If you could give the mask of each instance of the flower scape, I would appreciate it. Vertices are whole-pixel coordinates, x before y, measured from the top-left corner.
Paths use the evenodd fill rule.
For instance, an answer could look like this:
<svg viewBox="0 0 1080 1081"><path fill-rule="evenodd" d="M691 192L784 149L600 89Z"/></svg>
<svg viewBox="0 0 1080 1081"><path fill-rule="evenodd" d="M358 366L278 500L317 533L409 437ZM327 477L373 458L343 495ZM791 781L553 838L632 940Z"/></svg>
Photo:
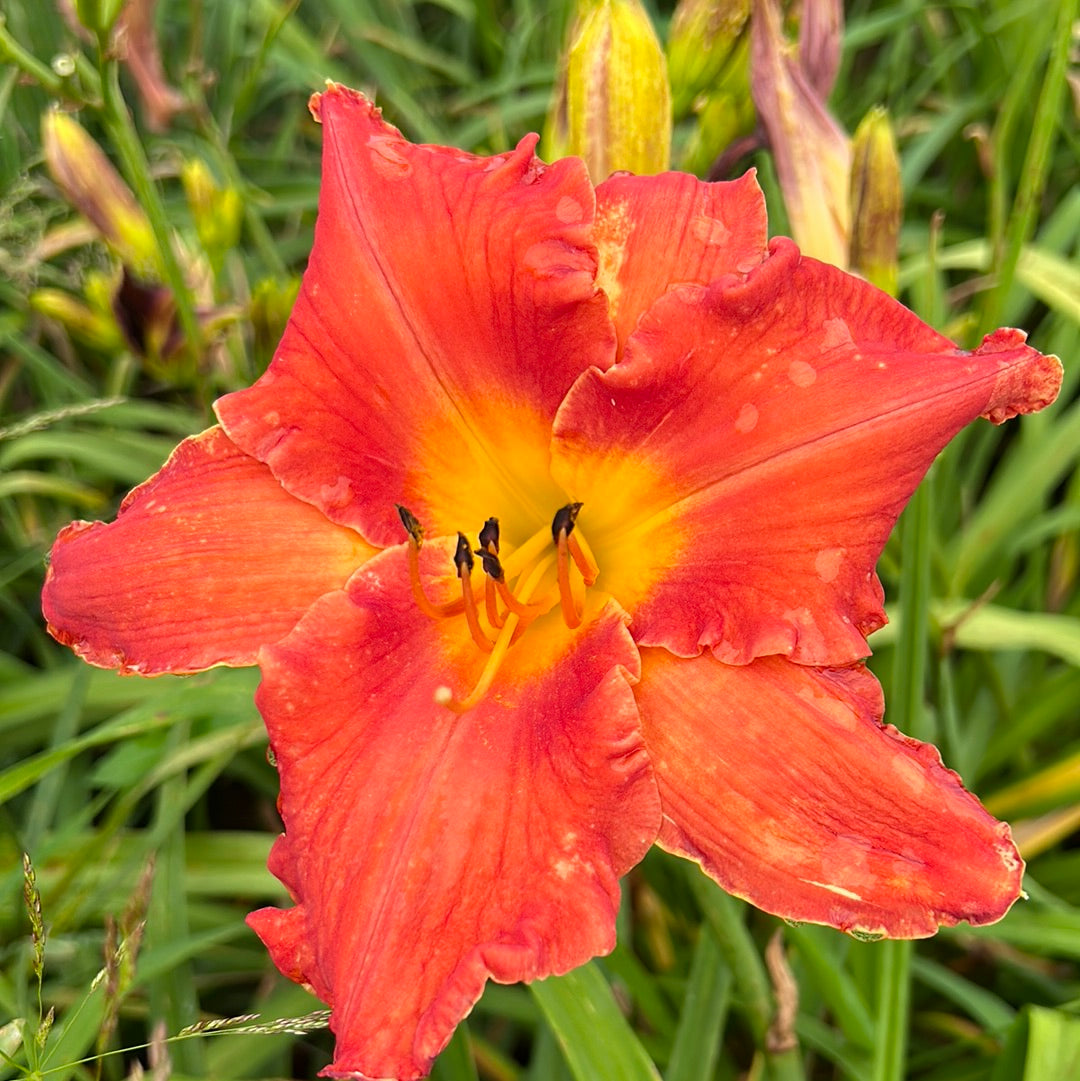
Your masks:
<svg viewBox="0 0 1080 1081"><path fill-rule="evenodd" d="M654 843L697 862L726 890L776 915L867 935L927 937L941 925L997 921L1019 895L1023 865L1006 825L993 820L933 749L884 724L881 688L864 666L868 635L886 621L875 563L903 506L947 440L980 415L995 423L1045 407L1059 392L1061 365L1003 329L964 352L871 285L767 236L764 200L754 178L708 184L686 174L614 175L594 187L580 159L541 163L530 135L514 151L489 157L407 142L363 95L334 84L311 101L325 132L323 177L314 247L296 306L271 366L255 384L216 402L218 425L181 443L161 471L127 496L114 523L74 522L55 541L42 603L51 633L91 663L146 675L257 663L263 674L257 697L278 771L283 828L269 861L294 903L248 917L279 969L330 1004L336 1047L329 1078L420 1078L491 979L509 983L563 972L613 948L620 879Z"/></svg>

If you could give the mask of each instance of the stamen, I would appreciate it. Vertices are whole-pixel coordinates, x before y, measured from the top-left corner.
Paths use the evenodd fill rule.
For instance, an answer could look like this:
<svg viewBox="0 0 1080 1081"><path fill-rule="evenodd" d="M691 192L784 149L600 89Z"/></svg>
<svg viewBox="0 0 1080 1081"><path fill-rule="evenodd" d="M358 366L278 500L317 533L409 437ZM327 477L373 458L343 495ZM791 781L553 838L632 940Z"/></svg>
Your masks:
<svg viewBox="0 0 1080 1081"><path fill-rule="evenodd" d="M504 617L499 611L495 581L490 575L485 575L485 612L489 623L496 629L501 628L504 624ZM489 517L478 535L481 548L484 552L497 556L499 549L500 534L498 518Z"/></svg>
<svg viewBox="0 0 1080 1081"><path fill-rule="evenodd" d="M487 693L505 658L515 634L520 618L516 613L509 613L476 684L470 693L463 699L455 699L452 690L444 685L435 690L435 701L458 713L464 713L478 704ZM551 556L537 563L526 580L521 592L524 599L528 600L551 565Z"/></svg>
<svg viewBox="0 0 1080 1081"><path fill-rule="evenodd" d="M500 531L498 518L489 516L479 534L479 541L481 548L498 555L499 549Z"/></svg>
<svg viewBox="0 0 1080 1081"><path fill-rule="evenodd" d="M446 616L459 614L463 609L463 602L455 601L440 605L430 601L424 591L419 571L419 554L423 539L423 530L417 518L406 508L400 505L395 505L403 525L410 537L408 553L408 561L411 591L418 606L425 614L432 618L441 618Z"/></svg>
<svg viewBox="0 0 1080 1081"><path fill-rule="evenodd" d="M510 611L523 619L530 621L548 610L550 606L539 604L523 604L511 591L506 581L506 577L499 558L489 551L478 550L474 553L480 557L486 574L493 583L498 595Z"/></svg>
<svg viewBox="0 0 1080 1081"><path fill-rule="evenodd" d="M599 567L584 537L579 531L569 535L567 539L569 551L587 587L594 584L599 574Z"/></svg>
<svg viewBox="0 0 1080 1081"><path fill-rule="evenodd" d="M558 545L560 533L565 532L567 538L573 531L575 522L583 504L579 501L560 508L556 513L552 521L551 532L554 542Z"/></svg>
<svg viewBox="0 0 1080 1081"><path fill-rule="evenodd" d="M468 538L459 531L457 547L453 558L462 584L462 595L465 614L470 633L476 645L487 653L493 649L492 644L483 631L479 622L476 604L472 589L471 574L474 562Z"/></svg>
<svg viewBox="0 0 1080 1081"><path fill-rule="evenodd" d="M569 572L571 558L568 549L568 538L565 529L560 529L557 538L557 567L560 603L563 619L568 628L573 629L580 625L582 617L583 605L579 607L574 596L572 584Z"/></svg>

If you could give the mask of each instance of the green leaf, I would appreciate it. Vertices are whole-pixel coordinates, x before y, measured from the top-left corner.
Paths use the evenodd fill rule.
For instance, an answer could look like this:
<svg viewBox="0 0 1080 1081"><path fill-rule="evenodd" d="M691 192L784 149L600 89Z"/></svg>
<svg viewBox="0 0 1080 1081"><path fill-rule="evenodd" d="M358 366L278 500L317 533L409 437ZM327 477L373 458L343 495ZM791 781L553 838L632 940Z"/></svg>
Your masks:
<svg viewBox="0 0 1080 1081"><path fill-rule="evenodd" d="M618 1006L611 988L595 962L591 962L565 975L531 983L530 989L561 1048L575 1081L660 1081L658 1072Z"/></svg>
<svg viewBox="0 0 1080 1081"><path fill-rule="evenodd" d="M1010 1031L1002 1054L997 1061L991 1081L1070 1081L1080 1075L1080 1019L1055 1010L1029 1005L1017 1019Z"/></svg>

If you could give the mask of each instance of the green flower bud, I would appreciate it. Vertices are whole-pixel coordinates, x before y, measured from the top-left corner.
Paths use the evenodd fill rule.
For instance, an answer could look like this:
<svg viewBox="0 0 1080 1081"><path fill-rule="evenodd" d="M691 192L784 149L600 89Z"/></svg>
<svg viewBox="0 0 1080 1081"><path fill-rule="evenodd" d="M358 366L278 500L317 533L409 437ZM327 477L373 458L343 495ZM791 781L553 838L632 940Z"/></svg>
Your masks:
<svg viewBox="0 0 1080 1081"><path fill-rule="evenodd" d="M883 108L875 107L868 112L855 132L852 147L851 192L852 224L850 266L880 288L895 296L898 288L898 244L903 202L899 157L889 117Z"/></svg>
<svg viewBox="0 0 1080 1081"><path fill-rule="evenodd" d="M234 188L222 188L217 185L205 163L199 159L192 159L184 163L181 172L181 179L196 228L201 246L213 261L218 257L236 246L239 236L242 217L242 206L239 194Z"/></svg>
<svg viewBox="0 0 1080 1081"><path fill-rule="evenodd" d="M672 18L667 49L674 115L680 118L690 112L699 96L714 89L740 40L744 35L753 0L680 0Z"/></svg>
<svg viewBox="0 0 1080 1081"><path fill-rule="evenodd" d="M101 237L121 261L146 278L160 278L162 274L160 256L150 223L132 193L99 146L76 120L59 110L51 110L44 115L42 123L42 140L45 163L53 179L71 206L94 226Z"/></svg>
<svg viewBox="0 0 1080 1081"><path fill-rule="evenodd" d="M585 159L594 182L600 182L613 171L626 170L643 175L664 171L669 165L671 134L670 92L664 54L647 14L639 0L581 0L571 28L569 47L547 126L546 152L550 156L579 155Z"/></svg>
<svg viewBox="0 0 1080 1081"><path fill-rule="evenodd" d="M67 292L53 288L40 288L30 294L28 301L31 309L58 322L77 340L102 353L114 353L123 347L123 338L115 320L111 315L84 303Z"/></svg>

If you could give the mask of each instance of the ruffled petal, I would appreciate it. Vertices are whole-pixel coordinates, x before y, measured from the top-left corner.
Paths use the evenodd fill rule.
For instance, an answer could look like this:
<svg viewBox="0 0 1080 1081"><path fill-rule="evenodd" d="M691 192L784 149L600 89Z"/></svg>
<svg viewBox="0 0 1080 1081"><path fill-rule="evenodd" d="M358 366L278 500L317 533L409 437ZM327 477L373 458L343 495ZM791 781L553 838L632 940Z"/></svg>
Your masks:
<svg viewBox="0 0 1080 1081"><path fill-rule="evenodd" d="M760 263L766 254L767 220L764 198L752 171L732 182L705 183L687 174L671 172L655 176L614 175L596 188L597 207L594 234L600 258L598 283L607 295L621 350L641 315L673 284L706 284L726 274L748 272Z"/></svg>
<svg viewBox="0 0 1080 1081"><path fill-rule="evenodd" d="M645 650L636 695L665 810L660 845L695 860L728 891L782 918L830 925L860 935L920 938L963 919L977 925L999 920L1019 896L1023 864L1005 824L995 821L942 763L936 749L880 724L882 705L879 685L865 669L815 669L768 657L747 666L727 666L707 654L691 660L675 658L663 650Z"/></svg>
<svg viewBox="0 0 1080 1081"><path fill-rule="evenodd" d="M535 136L525 138L514 152L490 158L407 142L364 97L338 85L312 100L325 129L323 178L314 246L298 300L272 365L254 387L224 397L215 407L224 427L241 447L269 465L288 490L323 509L332 520L357 527L372 544L389 545L404 539L392 504L405 503L436 534L478 527L488 515L534 520L537 505L549 516L558 504L554 490L531 494L546 473L551 418L574 378L589 365L608 367L614 356L614 337L605 299L595 286L596 254L591 238L595 197L582 162L570 158L547 167L534 156Z"/></svg>
<svg viewBox="0 0 1080 1081"><path fill-rule="evenodd" d="M1043 407L1057 395L1061 364L1030 349L1019 331L999 330L972 354L958 349L897 303L864 282L799 255L789 241L775 241L768 261L744 281L678 289L656 302L629 343L623 360L606 373L589 372L574 386L557 418L552 470L573 498L585 502L579 521L597 552L603 587L631 613L634 640L690 657L711 646L721 660L739 664L775 652L809 664L845 664L868 653L863 637L885 622L874 565L897 516L938 452L961 427L982 414L995 422Z"/></svg>
<svg viewBox="0 0 1080 1081"><path fill-rule="evenodd" d="M373 559L344 590L320 599L290 637L261 656L265 679L258 696L281 777L280 805L286 830L272 852L271 869L288 887L297 905L289 910L263 909L248 917L283 973L308 985L332 1007L337 1047L326 1076L411 1079L423 1075L490 978L508 983L563 972L613 947L619 876L639 861L657 835L660 809L629 683L638 659L620 612L609 604L583 634L532 626L510 652L486 699L459 715L433 701L439 685L469 686L482 662L460 619L432 620L418 612L405 585L403 552L393 550Z"/></svg>
<svg viewBox="0 0 1080 1081"><path fill-rule="evenodd" d="M259 648L284 636L316 598L343 585L353 571L375 552L353 531L330 523L319 511L287 494L265 466L240 451L217 427L180 443L160 472L127 495L114 522L76 522L62 530L52 550L42 601L50 633L92 664L145 675L199 671L217 664L253 664Z"/></svg>

